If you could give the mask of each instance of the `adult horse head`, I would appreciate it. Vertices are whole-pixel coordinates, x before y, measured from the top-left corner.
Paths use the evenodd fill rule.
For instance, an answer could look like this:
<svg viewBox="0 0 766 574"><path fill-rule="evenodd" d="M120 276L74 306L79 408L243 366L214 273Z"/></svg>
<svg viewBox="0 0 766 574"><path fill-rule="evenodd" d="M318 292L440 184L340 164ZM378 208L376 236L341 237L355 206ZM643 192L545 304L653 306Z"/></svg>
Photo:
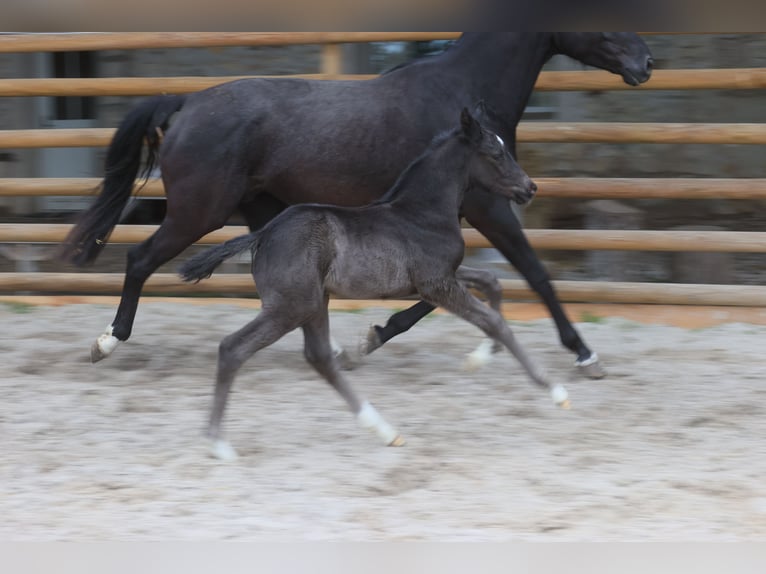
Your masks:
<svg viewBox="0 0 766 574"><path fill-rule="evenodd" d="M647 81L651 75L654 63L650 50L642 38L633 32L561 32L553 34L553 42L558 52L567 55L588 65L606 70L621 76L626 83L632 86L636 86Z"/></svg>

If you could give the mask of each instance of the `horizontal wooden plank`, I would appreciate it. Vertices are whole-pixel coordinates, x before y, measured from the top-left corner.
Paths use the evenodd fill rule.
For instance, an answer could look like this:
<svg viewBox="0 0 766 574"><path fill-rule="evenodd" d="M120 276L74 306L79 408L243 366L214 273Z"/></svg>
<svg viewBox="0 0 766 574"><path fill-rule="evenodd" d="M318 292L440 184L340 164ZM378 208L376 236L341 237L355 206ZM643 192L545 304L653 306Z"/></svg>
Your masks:
<svg viewBox="0 0 766 574"><path fill-rule="evenodd" d="M591 281L555 281L554 286L561 300L567 302L586 302L640 304L700 305L766 307L766 286L747 286ZM123 275L118 273L0 273L0 293L27 291L42 293L119 294L123 284ZM256 294L252 278L249 274L217 274L199 283L193 284L183 283L175 274L159 273L149 278L144 289L146 294ZM537 300L536 296L522 280L502 280L504 298L514 300Z"/></svg>
<svg viewBox="0 0 766 574"><path fill-rule="evenodd" d="M605 303L566 303L566 311L575 323L618 317L639 323L669 325L690 329L701 329L732 322L766 325L766 307L644 304ZM31 306L99 305L116 307L119 303L119 295L82 295L78 294L64 295L0 295L0 304ZM257 310L261 308L260 300L244 293L242 297L144 296L140 299L142 307L148 305L214 306L221 305L249 310ZM549 310L540 302L506 300L502 307L504 317L515 322L535 321L550 318ZM352 300L331 298L329 305L330 311L354 311L366 309L388 309L393 312L411 306L413 300ZM447 313L441 309L437 309L435 313Z"/></svg>
<svg viewBox="0 0 766 574"><path fill-rule="evenodd" d="M65 78L22 78L0 79L0 96L145 96L161 94L184 94L198 91L233 80L256 77L267 78L272 77L329 80L368 80L378 76L371 74L323 74L322 73L274 76L164 77ZM626 85L619 76L605 71L544 71L540 75L534 88L539 91L583 91L642 90L699 90L714 89L741 90L766 88L766 68L742 68L738 69L690 69L656 70L649 81L637 87Z"/></svg>
<svg viewBox="0 0 766 574"><path fill-rule="evenodd" d="M752 123L684 123L572 122L527 122L519 123L517 131L518 141L530 143L618 143L727 144L766 144L766 124ZM109 144L115 130L111 128L60 129L0 130L0 148L104 147Z"/></svg>
<svg viewBox="0 0 766 574"><path fill-rule="evenodd" d="M597 230L527 229L525 233L535 249L562 250L630 250L682 252L735 252L766 253L766 232L710 231ZM0 242L13 243L61 243L70 229L69 224L0 224ZM109 243L137 243L147 238L158 227L150 225L119 225L109 239ZM204 236L198 244L216 244L247 232L247 228L240 226L228 226ZM491 247L487 239L474 229L464 229L463 234L467 248Z"/></svg>
<svg viewBox="0 0 766 574"><path fill-rule="evenodd" d="M596 199L720 199L755 200L766 199L766 178L578 178L534 177L538 187L538 197ZM101 180L97 178L0 178L0 197L69 196L93 195ZM164 190L161 180L151 179L144 186L142 181L137 185L133 194L142 197L164 197Z"/></svg>
<svg viewBox="0 0 766 574"><path fill-rule="evenodd" d="M452 39L459 37L460 32L247 32L243 33L229 32L108 32L96 33L9 34L0 35L0 53L147 49L251 46L278 46L312 44L409 41Z"/></svg>

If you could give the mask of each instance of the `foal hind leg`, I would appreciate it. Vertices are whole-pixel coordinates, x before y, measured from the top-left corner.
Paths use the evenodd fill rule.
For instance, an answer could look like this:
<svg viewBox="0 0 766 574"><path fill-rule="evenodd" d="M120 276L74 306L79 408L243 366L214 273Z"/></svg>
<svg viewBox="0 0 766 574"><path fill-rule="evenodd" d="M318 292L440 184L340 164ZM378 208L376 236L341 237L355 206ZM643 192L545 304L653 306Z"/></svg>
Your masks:
<svg viewBox="0 0 766 574"><path fill-rule="evenodd" d="M534 383L549 390L555 403L564 408L569 408L568 393L562 385L550 383L546 375L526 353L515 337L501 314L481 303L477 298L470 294L462 284L455 281L435 286L429 286L427 290L421 290L421 296L435 304L439 305L476 326L493 339L499 341L515 356Z"/></svg>
<svg viewBox="0 0 766 574"><path fill-rule="evenodd" d="M479 291L485 296L490 307L501 314L502 288L498 279L492 272L486 270L473 268L461 265L456 271L456 277L462 284ZM476 370L490 362L492 354L500 351L504 347L498 341L491 339L486 339L472 352L467 355L464 365L465 370Z"/></svg>
<svg viewBox="0 0 766 574"><path fill-rule="evenodd" d="M303 325L305 347L304 351L306 359L315 369L344 399L361 426L376 433L387 446L402 446L404 441L394 428L387 423L370 403L358 397L340 370L337 358L331 346L329 332L329 321L326 298L322 310L313 318Z"/></svg>
<svg viewBox="0 0 766 574"><path fill-rule="evenodd" d="M294 316L290 317L274 309L264 308L255 319L239 330L223 339L219 346L218 361L213 404L206 436L211 440L211 452L217 458L227 461L235 460L237 456L236 451L222 437L221 426L229 395L235 376L243 364L258 351L272 344L299 325L300 321Z"/></svg>

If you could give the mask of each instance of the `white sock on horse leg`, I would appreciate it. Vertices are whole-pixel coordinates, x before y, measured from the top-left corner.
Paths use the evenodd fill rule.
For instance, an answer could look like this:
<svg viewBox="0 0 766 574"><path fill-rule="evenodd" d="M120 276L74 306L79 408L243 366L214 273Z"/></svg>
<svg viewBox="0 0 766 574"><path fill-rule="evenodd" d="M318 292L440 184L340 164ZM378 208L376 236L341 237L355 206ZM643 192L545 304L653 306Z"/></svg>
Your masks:
<svg viewBox="0 0 766 574"><path fill-rule="evenodd" d="M477 348L466 356L463 366L464 370L472 371L477 370L490 362L492 358L492 350L494 345L494 341L488 338L483 340Z"/></svg>
<svg viewBox="0 0 766 574"><path fill-rule="evenodd" d="M365 401L357 415L357 419L362 427L373 431L383 440L386 445L393 446L399 446L405 443L404 441L394 428L390 426L370 403Z"/></svg>
<svg viewBox="0 0 766 574"><path fill-rule="evenodd" d="M343 347L331 336L330 339L331 348L333 353L336 357L340 356L344 351Z"/></svg>

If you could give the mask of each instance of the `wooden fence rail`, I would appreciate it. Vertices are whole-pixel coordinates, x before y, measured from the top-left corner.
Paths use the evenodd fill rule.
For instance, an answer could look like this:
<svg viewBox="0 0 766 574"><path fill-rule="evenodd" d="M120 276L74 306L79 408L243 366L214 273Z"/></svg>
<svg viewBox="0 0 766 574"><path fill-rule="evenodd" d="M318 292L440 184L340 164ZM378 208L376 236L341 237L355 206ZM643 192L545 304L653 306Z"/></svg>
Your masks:
<svg viewBox="0 0 766 574"><path fill-rule="evenodd" d="M534 177L539 189L538 196L547 198L614 199L703 199L758 200L766 199L766 178L570 178ZM94 195L101 178L0 178L0 197L71 196ZM137 184L134 190L134 196L148 198L164 198L164 190L161 180L151 179L145 184Z"/></svg>
<svg viewBox="0 0 766 574"><path fill-rule="evenodd" d="M321 45L320 66L322 73L293 76L316 79L368 80L376 76L341 74L339 44L353 42L455 39L459 32L347 33L123 33L0 35L0 53L245 46ZM711 144L766 145L766 123L672 123L522 122L517 133L519 142ZM766 232L528 229L527 236L537 250L623 250L693 252L766 253ZM536 178L541 197L641 199L766 199L766 179L624 178L540 178ZM766 287L750 286L558 281L554 284L563 302L578 302L766 306ZM574 72L542 72L535 87L539 91L766 89L766 68L727 69L656 70L650 81L635 89L625 85L618 76L602 71ZM143 96L164 93L191 93L238 77L116 78L51 79L47 78L0 79L0 97L61 96ZM118 294L122 289L123 273L0 273L0 292L27 291L47 293L71 293ZM104 147L110 142L115 129L0 130L0 148ZM149 278L145 293L228 294L254 293L251 277L245 274L222 274L196 285L183 284L174 274L160 273ZM0 179L0 196L72 196L93 194L99 178L6 179ZM67 224L1 224L0 243L60 244L71 227ZM110 236L110 243L135 243L147 238L156 226L121 226ZM529 301L536 298L525 282L504 280L504 297ZM218 243L247 231L243 226L228 226L201 239L200 244ZM153 180L136 192L141 197L163 197L162 182ZM489 243L475 230L465 229L466 247L490 247Z"/></svg>
<svg viewBox="0 0 766 574"><path fill-rule="evenodd" d="M598 230L527 229L525 234L536 249L585 251L590 250L628 250L686 252L766 253L766 232L706 231ZM15 243L61 243L70 229L69 224L0 224L0 242ZM158 227L151 225L118 225L109 239L109 243L137 243L147 238ZM200 239L198 244L216 244L247 232L247 228L242 226L227 226ZM490 243L475 229L463 229L463 235L468 248L492 247Z"/></svg>
<svg viewBox="0 0 766 574"><path fill-rule="evenodd" d="M561 300L568 302L634 303L647 304L699 305L758 307L766 306L766 287L753 286L591 281L554 281L554 286ZM123 281L122 273L38 273L0 273L0 293L24 290L42 293L116 294L121 292ZM157 273L150 277L144 289L145 294L223 294L256 296L251 275L247 274L219 274L196 284L183 283L174 273ZM523 280L501 280L504 298L514 300L538 300Z"/></svg>
<svg viewBox="0 0 766 574"><path fill-rule="evenodd" d="M397 42L456 39L460 36L460 32L248 32L244 33L224 32L111 32L105 33L57 34L22 34L0 35L0 53L113 50L230 47L253 46L286 46L290 45L389 42Z"/></svg>
<svg viewBox="0 0 766 574"><path fill-rule="evenodd" d="M754 123L658 123L644 122L640 123L618 122L521 122L517 130L517 141L531 143L621 143L684 144L736 144L759 145L766 144L766 124ZM0 148L104 147L108 146L115 131L113 128L74 128L60 129L0 130Z"/></svg>
<svg viewBox="0 0 766 574"><path fill-rule="evenodd" d="M545 71L541 73L535 86L536 91L667 90L693 90L722 89L737 90L766 88L766 68L744 69L697 69L655 70L650 81L637 87L626 85L620 77L605 71ZM226 82L245 78L274 76L227 76L221 77L65 78L34 78L0 79L0 96L144 96L160 94L182 94L194 92ZM318 73L278 76L309 79L338 80L368 80L378 76L367 74L326 74Z"/></svg>

